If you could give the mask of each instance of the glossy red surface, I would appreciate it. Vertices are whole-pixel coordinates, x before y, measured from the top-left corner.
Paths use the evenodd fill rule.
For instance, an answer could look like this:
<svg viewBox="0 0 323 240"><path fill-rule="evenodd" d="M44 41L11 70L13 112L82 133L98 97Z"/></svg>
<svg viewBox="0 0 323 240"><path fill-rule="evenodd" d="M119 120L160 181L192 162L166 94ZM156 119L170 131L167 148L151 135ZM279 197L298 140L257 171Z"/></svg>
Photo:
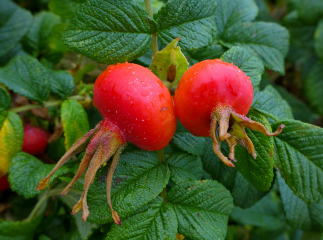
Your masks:
<svg viewBox="0 0 323 240"><path fill-rule="evenodd" d="M104 119L117 126L126 139L135 145L145 150L158 150L166 146L170 141L176 129L176 119L173 100L168 90L158 78L148 69L136 64L130 63L119 64L109 66L97 79L94 86L94 102Z"/></svg>
<svg viewBox="0 0 323 240"><path fill-rule="evenodd" d="M45 152L47 146L48 140L46 132L42 129L25 123L24 128L24 137L23 142L22 151L26 152L32 155L36 155L41 154Z"/></svg>
<svg viewBox="0 0 323 240"><path fill-rule="evenodd" d="M210 136L209 130L210 132L211 115L214 110L220 107L224 107L229 106L234 111L245 116L248 112L252 103L253 95L253 88L249 77L238 68L232 64L224 62L219 59L214 60L206 60L198 63L189 68L182 77L176 90L174 98L176 113L182 124L195 136Z"/></svg>

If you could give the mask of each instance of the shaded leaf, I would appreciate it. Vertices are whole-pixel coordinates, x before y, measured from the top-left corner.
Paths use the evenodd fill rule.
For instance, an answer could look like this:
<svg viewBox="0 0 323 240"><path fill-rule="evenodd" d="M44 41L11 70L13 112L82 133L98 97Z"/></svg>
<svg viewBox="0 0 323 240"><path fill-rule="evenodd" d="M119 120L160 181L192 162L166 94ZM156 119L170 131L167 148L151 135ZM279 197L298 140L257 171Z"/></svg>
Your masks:
<svg viewBox="0 0 323 240"><path fill-rule="evenodd" d="M11 99L9 93L4 88L0 86L0 112L4 110L9 109L11 106Z"/></svg>

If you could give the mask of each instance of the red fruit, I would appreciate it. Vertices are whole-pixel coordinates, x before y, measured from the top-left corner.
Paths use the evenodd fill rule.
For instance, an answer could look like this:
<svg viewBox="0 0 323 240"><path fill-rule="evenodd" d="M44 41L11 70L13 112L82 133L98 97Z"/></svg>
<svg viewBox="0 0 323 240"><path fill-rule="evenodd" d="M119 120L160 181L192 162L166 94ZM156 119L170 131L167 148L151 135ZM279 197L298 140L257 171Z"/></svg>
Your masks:
<svg viewBox="0 0 323 240"><path fill-rule="evenodd" d="M0 178L0 192L2 191L6 191L4 190L10 189L10 182L9 184L7 176L4 176Z"/></svg>
<svg viewBox="0 0 323 240"><path fill-rule="evenodd" d="M41 154L45 152L47 146L48 140L46 132L43 129L26 124L24 126L24 136L22 150L23 151L30 154L35 155Z"/></svg>
<svg viewBox="0 0 323 240"><path fill-rule="evenodd" d="M112 155L114 155L107 178L107 197L114 221L120 225L120 220L118 214L112 208L110 195L113 172L116 167L121 152L127 141L145 150L158 150L164 148L170 141L175 132L176 126L176 117L172 98L168 90L162 83L150 70L139 65L128 63L124 63L110 66L98 77L94 86L94 102L104 119L93 129L75 143L71 149L67 151L48 176L40 181L37 187L38 191L44 189L47 185L52 174L75 154L81 151L86 147L86 143L90 140L83 159L75 176L72 181L60 195L66 194L73 185L85 171L88 166L85 177L84 184L84 190L80 200L74 207L72 213L74 214L83 208L83 220L86 220L89 214L86 198L88 189L93 181L97 171Z"/></svg>
<svg viewBox="0 0 323 240"><path fill-rule="evenodd" d="M230 147L230 155L231 160L235 161L234 154L234 148L236 144L236 140L240 144L248 149L249 153L256 157L253 144L244 131L243 127L247 127L261 132L269 136L273 136L277 135L282 131L283 125L274 133L269 133L264 126L245 117L249 110L253 99L253 88L249 77L237 67L232 64L224 62L219 59L207 60L198 63L188 69L182 77L176 90L174 98L176 113L182 124L195 136L211 136L213 141L213 148L215 152L226 165L234 168L234 164L230 161L221 153L219 142L226 141Z"/></svg>

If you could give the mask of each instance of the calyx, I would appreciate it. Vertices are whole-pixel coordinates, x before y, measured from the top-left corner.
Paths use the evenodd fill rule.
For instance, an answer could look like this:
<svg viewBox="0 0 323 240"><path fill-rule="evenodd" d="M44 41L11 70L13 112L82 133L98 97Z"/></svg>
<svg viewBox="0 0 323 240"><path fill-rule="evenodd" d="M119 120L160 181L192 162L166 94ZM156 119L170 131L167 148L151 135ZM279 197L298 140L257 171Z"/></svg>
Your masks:
<svg viewBox="0 0 323 240"><path fill-rule="evenodd" d="M250 129L259 131L265 135L270 137L279 135L282 131L285 125L281 124L276 131L272 133L267 130L263 124L254 121L247 117L240 114L234 112L231 108L227 106L223 106L216 109L212 112L211 119L211 124L210 133L213 143L213 149L215 153L223 162L225 164L230 167L236 167L232 162L236 162L235 156L234 149L237 143L238 143L247 149L250 154L256 159L257 155L256 155L254 146L252 142L245 132L244 127ZM221 153L220 141L226 141L229 147L230 151L229 155L229 159Z"/></svg>

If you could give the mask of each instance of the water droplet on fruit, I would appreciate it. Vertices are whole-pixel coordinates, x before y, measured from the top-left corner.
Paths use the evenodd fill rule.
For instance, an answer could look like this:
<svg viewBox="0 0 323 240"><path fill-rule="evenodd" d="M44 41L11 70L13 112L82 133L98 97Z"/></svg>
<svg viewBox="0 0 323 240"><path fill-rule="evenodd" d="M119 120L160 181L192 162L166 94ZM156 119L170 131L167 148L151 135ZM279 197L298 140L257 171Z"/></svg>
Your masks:
<svg viewBox="0 0 323 240"><path fill-rule="evenodd" d="M128 67L128 69L132 69L132 67Z"/></svg>
<svg viewBox="0 0 323 240"><path fill-rule="evenodd" d="M133 76L135 73L136 72L132 72Z"/></svg>

